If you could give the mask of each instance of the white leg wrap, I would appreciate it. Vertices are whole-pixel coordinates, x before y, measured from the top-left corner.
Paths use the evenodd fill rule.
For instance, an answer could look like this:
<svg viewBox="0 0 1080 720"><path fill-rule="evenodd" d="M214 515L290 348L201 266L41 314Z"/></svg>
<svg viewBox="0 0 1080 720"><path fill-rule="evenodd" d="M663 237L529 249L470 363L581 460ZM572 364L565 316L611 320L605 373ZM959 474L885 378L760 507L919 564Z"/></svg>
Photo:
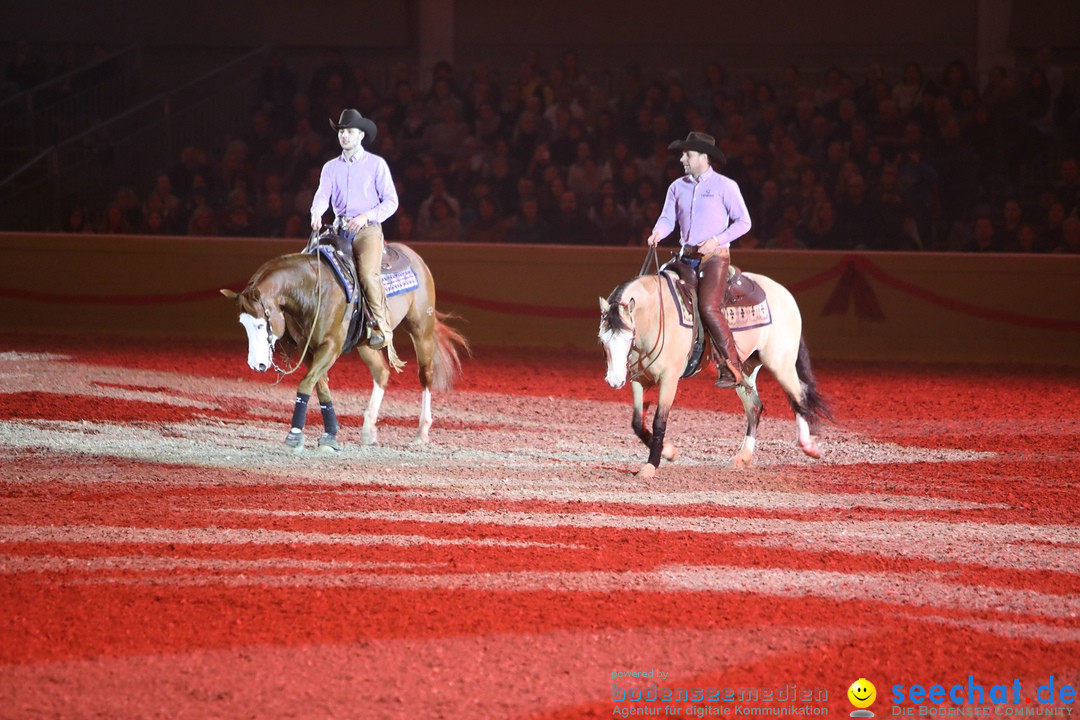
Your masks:
<svg viewBox="0 0 1080 720"><path fill-rule="evenodd" d="M797 441L800 446L804 446L811 442L811 435L808 423L805 418L800 415L796 415Z"/></svg>

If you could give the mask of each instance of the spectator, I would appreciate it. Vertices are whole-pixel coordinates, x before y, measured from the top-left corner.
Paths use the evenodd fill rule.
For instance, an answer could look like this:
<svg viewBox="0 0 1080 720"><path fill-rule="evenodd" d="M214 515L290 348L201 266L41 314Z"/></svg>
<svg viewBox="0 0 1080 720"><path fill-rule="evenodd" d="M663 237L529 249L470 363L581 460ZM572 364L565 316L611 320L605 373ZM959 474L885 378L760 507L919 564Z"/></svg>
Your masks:
<svg viewBox="0 0 1080 720"><path fill-rule="evenodd" d="M1022 207L1016 199L1010 198L1002 205L1002 219L997 231L1002 250L1006 252L1016 252L1020 246L1019 236L1020 230L1023 225Z"/></svg>
<svg viewBox="0 0 1080 720"><path fill-rule="evenodd" d="M446 221L447 217L452 217L456 221L460 222L461 212L461 206L459 200L447 192L445 178L441 175L435 175L430 182L430 193L420 204L418 211L417 231L422 238L429 239L430 231L430 223L437 218L444 221L443 225L453 224ZM433 206L440 202L447 204L448 214L440 216L432 211ZM446 227L438 232L446 233Z"/></svg>
<svg viewBox="0 0 1080 720"><path fill-rule="evenodd" d="M1054 251L1066 244L1064 232L1064 224L1066 217L1063 206L1060 202L1054 201L1048 206L1040 231L1042 245Z"/></svg>
<svg viewBox="0 0 1080 720"><path fill-rule="evenodd" d="M423 137L424 148L435 157L436 161L442 164L448 164L460 157L465 140L470 134L469 126L460 120L460 106L452 103L446 103L439 106L438 121L426 127Z"/></svg>
<svg viewBox="0 0 1080 720"><path fill-rule="evenodd" d="M1047 252L1047 249L1041 246L1039 236L1034 226L1030 223L1022 223L1017 234L1017 242L1015 246L1005 248L1005 252L1012 252L1026 254Z"/></svg>
<svg viewBox="0 0 1080 720"><path fill-rule="evenodd" d="M465 238L466 242L481 243L505 243L507 239L507 232L505 223L497 214L495 204L491 197L486 196L478 199L477 210L477 216L475 220L470 226Z"/></svg>
<svg viewBox="0 0 1080 720"><path fill-rule="evenodd" d="M187 234L191 236L210 237L218 235L218 226L214 211L207 205L201 205L194 210L188 225Z"/></svg>
<svg viewBox="0 0 1080 720"><path fill-rule="evenodd" d="M925 81L922 67L916 62L908 62L903 69L901 81L892 87L892 98L900 113L906 115L910 113L920 104L925 86Z"/></svg>
<svg viewBox="0 0 1080 720"><path fill-rule="evenodd" d="M1060 254L1080 254L1080 219L1073 217L1069 217L1063 224L1063 240L1060 244L1053 248L1052 252Z"/></svg>
<svg viewBox="0 0 1080 720"><path fill-rule="evenodd" d="M87 219L86 211L80 207L76 207L71 210L64 222L61 232L78 234L93 232Z"/></svg>
<svg viewBox="0 0 1080 720"><path fill-rule="evenodd" d="M845 241L841 239L837 223L837 217L835 207L831 200L826 199L817 206L804 230L803 237L804 244L809 248L822 250L827 249L843 249Z"/></svg>
<svg viewBox="0 0 1080 720"><path fill-rule="evenodd" d="M1002 248L991 218L985 217L978 217L974 223L974 237L961 248L963 252L984 253L1002 252Z"/></svg>
<svg viewBox="0 0 1080 720"><path fill-rule="evenodd" d="M281 196L276 193L270 193L264 199L263 206L255 218L252 230L252 235L267 238L285 237L286 222L285 205Z"/></svg>
<svg viewBox="0 0 1080 720"><path fill-rule="evenodd" d="M601 195L597 204L590 212L589 219L596 229L594 234L596 242L601 245L624 246L629 245L632 237L631 226L627 212L618 202L613 193Z"/></svg>
<svg viewBox="0 0 1080 720"><path fill-rule="evenodd" d="M894 248L895 238L890 236L879 205L868 193L867 183L861 175L857 174L848 179L845 193L837 206L840 245L844 249L886 250Z"/></svg>
<svg viewBox="0 0 1080 720"><path fill-rule="evenodd" d="M797 250L807 249L807 246L799 239L795 228L790 222L784 221L779 224L777 228L775 237L768 241L765 246L768 249Z"/></svg>
<svg viewBox="0 0 1080 720"><path fill-rule="evenodd" d="M533 197L526 197L521 201L518 214L514 217L509 225L507 237L509 242L523 244L539 244L551 242L550 230L547 224L540 215L540 209L538 201Z"/></svg>
<svg viewBox="0 0 1080 720"><path fill-rule="evenodd" d="M421 215L421 222L420 239L441 242L455 242L460 240L462 235L462 229L459 216L447 201L447 197L437 197L427 206L426 213Z"/></svg>
<svg viewBox="0 0 1080 720"><path fill-rule="evenodd" d="M558 244L583 245L596 242L597 236L596 229L580 209L577 199L571 191L567 190L559 195L558 212L553 221L551 228L553 241Z"/></svg>

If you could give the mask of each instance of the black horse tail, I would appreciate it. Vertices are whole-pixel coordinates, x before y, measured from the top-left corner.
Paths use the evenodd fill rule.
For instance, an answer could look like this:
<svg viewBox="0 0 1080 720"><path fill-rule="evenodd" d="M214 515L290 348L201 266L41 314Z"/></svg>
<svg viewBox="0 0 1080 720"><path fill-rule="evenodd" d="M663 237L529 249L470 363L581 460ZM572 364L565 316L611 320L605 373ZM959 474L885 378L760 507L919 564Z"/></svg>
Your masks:
<svg viewBox="0 0 1080 720"><path fill-rule="evenodd" d="M801 402L797 402L794 398L789 396L789 401L794 412L806 418L812 432L816 430L824 419L836 423L828 403L818 389L816 380L811 369L809 352L804 338L801 336L796 365L796 372L804 390Z"/></svg>
<svg viewBox="0 0 1080 720"><path fill-rule="evenodd" d="M455 380L461 373L461 362L459 350L463 350L471 355L471 350L467 340L460 332L445 323L446 320L454 319L458 316L442 313L435 310L435 344L432 368L432 389L436 391L448 391L452 389Z"/></svg>

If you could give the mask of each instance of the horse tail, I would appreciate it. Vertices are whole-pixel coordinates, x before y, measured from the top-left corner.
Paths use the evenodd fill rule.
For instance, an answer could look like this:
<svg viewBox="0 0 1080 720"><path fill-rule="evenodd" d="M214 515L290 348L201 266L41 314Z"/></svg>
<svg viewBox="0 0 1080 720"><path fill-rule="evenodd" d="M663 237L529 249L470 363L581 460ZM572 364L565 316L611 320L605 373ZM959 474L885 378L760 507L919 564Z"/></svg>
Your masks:
<svg viewBox="0 0 1080 720"><path fill-rule="evenodd" d="M804 417L813 432L823 420L835 421L828 403L818 389L816 380L811 369L809 352L804 337L800 337L800 341L796 363L796 371L803 389L803 395L800 401L789 395L789 402L794 412Z"/></svg>
<svg viewBox="0 0 1080 720"><path fill-rule="evenodd" d="M471 354L471 350L468 341L462 334L452 327L446 324L445 320L456 319L457 316L440 312L435 310L435 345L432 366L432 389L439 391L448 391L452 389L455 380L461 373L461 362L459 354L459 349Z"/></svg>

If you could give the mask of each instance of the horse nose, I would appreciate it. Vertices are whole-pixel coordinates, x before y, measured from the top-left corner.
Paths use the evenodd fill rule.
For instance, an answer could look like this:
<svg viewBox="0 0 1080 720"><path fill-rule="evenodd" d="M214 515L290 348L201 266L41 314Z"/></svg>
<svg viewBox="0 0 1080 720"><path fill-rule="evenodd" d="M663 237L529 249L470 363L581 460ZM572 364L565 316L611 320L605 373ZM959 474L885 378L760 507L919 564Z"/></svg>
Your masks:
<svg viewBox="0 0 1080 720"><path fill-rule="evenodd" d="M614 389L621 389L625 383L624 379L613 380L608 378L608 384Z"/></svg>
<svg viewBox="0 0 1080 720"><path fill-rule="evenodd" d="M258 364L254 369L261 373L266 371L268 366L264 363L258 363Z"/></svg>

